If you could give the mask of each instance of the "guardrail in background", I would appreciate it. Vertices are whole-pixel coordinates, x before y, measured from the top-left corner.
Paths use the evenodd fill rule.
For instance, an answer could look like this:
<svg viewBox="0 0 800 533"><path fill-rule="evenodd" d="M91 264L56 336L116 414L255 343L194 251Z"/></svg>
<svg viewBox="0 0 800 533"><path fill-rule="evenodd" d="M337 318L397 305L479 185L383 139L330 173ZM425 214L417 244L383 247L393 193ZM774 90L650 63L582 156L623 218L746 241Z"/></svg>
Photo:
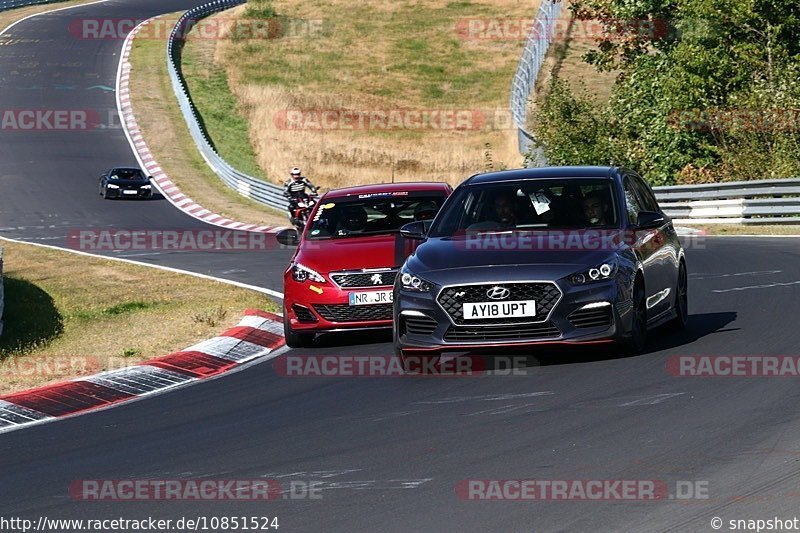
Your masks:
<svg viewBox="0 0 800 533"><path fill-rule="evenodd" d="M0 0L0 11L21 7L44 4L55 3L65 0Z"/></svg>
<svg viewBox="0 0 800 533"><path fill-rule="evenodd" d="M228 186L241 195L276 209L286 210L289 202L283 196L283 188L240 172L227 163L215 150L207 133L200 124L197 112L189 96L186 84L181 72L180 63L180 56L184 37L197 20L227 9L243 4L247 0L217 0L189 10L179 18L168 39L167 61L170 78L182 113L197 147L206 162L216 175Z"/></svg>
<svg viewBox="0 0 800 533"><path fill-rule="evenodd" d="M560 15L563 1L542 0L533 25L532 30L525 43L519 64L513 79L510 100L510 108L513 120L518 131L519 150L521 154L527 154L535 143L533 136L526 131L527 109L528 99L535 86L542 65L551 42L556 20ZM532 162L533 166L543 166L546 162L543 151L537 147L533 155Z"/></svg>
<svg viewBox="0 0 800 533"><path fill-rule="evenodd" d="M4 300L4 296L3 273L3 250L0 246L0 337L3 332L3 324Z"/></svg>
<svg viewBox="0 0 800 533"><path fill-rule="evenodd" d="M723 223L752 225L761 224L800 224L800 179L772 179L748 181L661 187L653 188L662 210L677 223L692 224L718 224Z"/></svg>

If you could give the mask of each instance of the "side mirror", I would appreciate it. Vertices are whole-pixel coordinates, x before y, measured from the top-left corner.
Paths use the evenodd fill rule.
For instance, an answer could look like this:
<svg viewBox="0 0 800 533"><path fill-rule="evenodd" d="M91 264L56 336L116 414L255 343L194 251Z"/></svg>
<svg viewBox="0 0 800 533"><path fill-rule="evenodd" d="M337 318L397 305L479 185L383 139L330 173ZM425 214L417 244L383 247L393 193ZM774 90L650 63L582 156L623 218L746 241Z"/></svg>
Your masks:
<svg viewBox="0 0 800 533"><path fill-rule="evenodd" d="M663 214L651 211L640 211L638 217L637 228L646 230L653 229L657 229L665 225L667 221Z"/></svg>
<svg viewBox="0 0 800 533"><path fill-rule="evenodd" d="M278 242L283 245L288 246L296 246L299 242L299 234L295 228L287 228L277 233L275 237Z"/></svg>
<svg viewBox="0 0 800 533"><path fill-rule="evenodd" d="M154 180L153 176L148 176L148 178L146 179L150 180Z"/></svg>
<svg viewBox="0 0 800 533"><path fill-rule="evenodd" d="M407 239L416 240L424 240L430 227L431 221L415 221L405 225L400 228L400 234Z"/></svg>

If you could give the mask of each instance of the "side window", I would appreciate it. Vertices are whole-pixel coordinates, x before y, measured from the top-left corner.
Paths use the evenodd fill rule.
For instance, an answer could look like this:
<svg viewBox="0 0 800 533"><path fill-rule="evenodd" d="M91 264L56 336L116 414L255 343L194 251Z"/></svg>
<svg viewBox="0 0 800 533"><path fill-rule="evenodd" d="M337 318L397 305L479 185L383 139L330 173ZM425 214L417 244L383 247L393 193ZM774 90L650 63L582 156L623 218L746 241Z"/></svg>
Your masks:
<svg viewBox="0 0 800 533"><path fill-rule="evenodd" d="M638 217L639 213L642 209L634 188L630 177L626 176L624 180L624 192L626 204L626 209L628 214L629 222L634 225L638 223Z"/></svg>
<svg viewBox="0 0 800 533"><path fill-rule="evenodd" d="M649 186L644 181L644 180L637 176L632 176L633 182L636 188L644 210L656 212L660 212L658 204Z"/></svg>

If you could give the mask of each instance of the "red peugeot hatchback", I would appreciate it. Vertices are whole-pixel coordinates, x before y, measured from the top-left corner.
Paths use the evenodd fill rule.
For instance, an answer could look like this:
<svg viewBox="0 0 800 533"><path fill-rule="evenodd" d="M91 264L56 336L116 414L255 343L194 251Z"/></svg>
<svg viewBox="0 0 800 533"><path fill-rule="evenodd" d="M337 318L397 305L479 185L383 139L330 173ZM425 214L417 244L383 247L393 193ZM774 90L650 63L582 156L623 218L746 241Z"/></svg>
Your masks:
<svg viewBox="0 0 800 533"><path fill-rule="evenodd" d="M318 202L301 236L292 228L277 234L278 241L285 245L299 245L284 275L284 325L286 344L291 347L311 346L316 333L371 328L388 328L393 325L392 288L400 267L419 242L406 239L400 235L400 227L410 222L432 220L452 190L447 183L398 183L354 187L328 191Z"/></svg>

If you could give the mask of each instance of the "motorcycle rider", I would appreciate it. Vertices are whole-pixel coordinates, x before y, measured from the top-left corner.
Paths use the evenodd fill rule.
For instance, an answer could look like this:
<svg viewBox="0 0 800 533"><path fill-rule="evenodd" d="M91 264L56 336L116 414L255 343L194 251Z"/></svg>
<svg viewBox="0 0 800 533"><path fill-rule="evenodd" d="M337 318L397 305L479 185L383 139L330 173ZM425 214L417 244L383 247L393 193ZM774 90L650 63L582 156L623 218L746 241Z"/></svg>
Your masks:
<svg viewBox="0 0 800 533"><path fill-rule="evenodd" d="M308 179L303 176L300 168L295 167L291 169L291 178L285 183L284 190L284 196L289 199L288 211L290 220L294 220L294 214L297 204L300 199L308 200L308 195L305 189L309 189L313 194L317 194L317 187L312 184Z"/></svg>

